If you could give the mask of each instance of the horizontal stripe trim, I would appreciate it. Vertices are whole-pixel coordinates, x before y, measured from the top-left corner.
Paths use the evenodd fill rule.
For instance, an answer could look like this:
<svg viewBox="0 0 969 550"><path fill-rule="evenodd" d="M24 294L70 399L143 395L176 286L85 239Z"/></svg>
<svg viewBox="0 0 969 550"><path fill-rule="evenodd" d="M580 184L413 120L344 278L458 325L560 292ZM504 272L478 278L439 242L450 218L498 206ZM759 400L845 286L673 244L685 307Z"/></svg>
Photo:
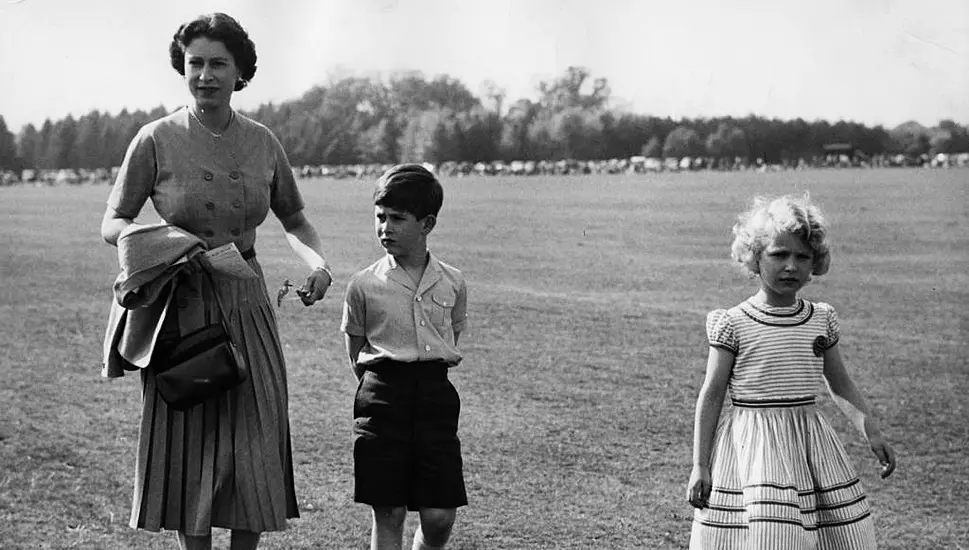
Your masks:
<svg viewBox="0 0 969 550"><path fill-rule="evenodd" d="M813 395L809 397L803 397L786 399L752 400L732 398L731 401L734 406L746 408L773 408L794 407L812 405L816 403L816 399Z"/></svg>
<svg viewBox="0 0 969 550"><path fill-rule="evenodd" d="M859 483L858 477L844 483L827 488L821 488L815 487L814 489L800 490L794 486L787 486L776 484L753 484L745 486L743 489L733 489L722 487L715 487L711 490L718 493L737 495L743 495L745 490L761 488L770 488L774 489L796 491L799 496L808 496L814 494L819 494L828 493L842 489L849 488Z"/></svg>
<svg viewBox="0 0 969 550"><path fill-rule="evenodd" d="M865 501L867 496L862 495L852 500L843 503L826 505L817 506L817 510L822 511L827 511L839 509L854 505L859 504Z"/></svg>
<svg viewBox="0 0 969 550"><path fill-rule="evenodd" d="M748 520L749 523L774 523L800 526L807 531L813 531L821 529L841 527L860 522L870 517L870 512L867 512L857 517L837 522L820 522L814 526L806 526L802 523L791 520L785 520L765 518L753 518ZM748 529L749 525L717 522L706 520L694 519L695 522L707 527L727 529Z"/></svg>

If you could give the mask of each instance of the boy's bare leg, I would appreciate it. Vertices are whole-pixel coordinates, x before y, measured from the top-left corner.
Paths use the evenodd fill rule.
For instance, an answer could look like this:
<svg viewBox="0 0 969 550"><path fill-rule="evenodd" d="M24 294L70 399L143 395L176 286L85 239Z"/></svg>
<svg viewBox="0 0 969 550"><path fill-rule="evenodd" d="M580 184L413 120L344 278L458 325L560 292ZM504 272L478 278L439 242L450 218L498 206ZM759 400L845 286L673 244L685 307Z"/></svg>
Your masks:
<svg viewBox="0 0 969 550"><path fill-rule="evenodd" d="M260 533L237 530L232 530L231 535L230 550L254 550L257 548L260 538Z"/></svg>
<svg viewBox="0 0 969 550"><path fill-rule="evenodd" d="M414 538L413 550L436 550L443 549L449 539L456 516L456 509L452 508L447 509L439 508L421 508L420 512L420 525Z"/></svg>
<svg viewBox="0 0 969 550"><path fill-rule="evenodd" d="M407 512L407 507L373 507L373 520L371 542L371 550L402 550L403 530Z"/></svg>
<svg viewBox="0 0 969 550"><path fill-rule="evenodd" d="M211 550L212 543L212 539L211 535L205 536L189 536L178 530L177 535L179 546L182 550Z"/></svg>

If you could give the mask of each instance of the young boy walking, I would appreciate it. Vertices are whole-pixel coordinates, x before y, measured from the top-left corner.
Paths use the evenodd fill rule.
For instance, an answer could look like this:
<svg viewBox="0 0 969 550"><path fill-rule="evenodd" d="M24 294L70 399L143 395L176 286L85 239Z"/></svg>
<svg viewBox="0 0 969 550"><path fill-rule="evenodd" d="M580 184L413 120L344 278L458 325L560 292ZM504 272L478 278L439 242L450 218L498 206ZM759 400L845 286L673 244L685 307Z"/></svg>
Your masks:
<svg viewBox="0 0 969 550"><path fill-rule="evenodd" d="M457 434L460 399L447 374L462 359L456 343L466 324L467 286L460 271L440 261L427 250L427 237L434 228L443 202L443 188L434 175L419 164L402 164L389 169L378 179L374 195L375 231L386 255L351 278L346 293L342 324L351 368L359 382L354 403L354 501L371 505L373 513L371 549L401 549L403 542L403 529L408 510L419 512L420 524L414 537L413 550L443 548L450 536L457 508L467 504L460 444Z"/></svg>

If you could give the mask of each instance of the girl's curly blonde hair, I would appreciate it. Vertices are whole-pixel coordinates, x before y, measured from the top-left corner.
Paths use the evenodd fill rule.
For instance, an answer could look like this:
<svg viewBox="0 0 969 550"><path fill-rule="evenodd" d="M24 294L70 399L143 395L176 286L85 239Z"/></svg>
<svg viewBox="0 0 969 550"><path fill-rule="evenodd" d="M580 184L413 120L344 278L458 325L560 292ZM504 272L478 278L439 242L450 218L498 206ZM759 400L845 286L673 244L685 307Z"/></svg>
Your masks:
<svg viewBox="0 0 969 550"><path fill-rule="evenodd" d="M756 277L759 273L759 261L762 253L772 238L781 233L787 233L801 238L812 249L814 257L812 275L823 275L828 272L830 265L830 253L826 238L828 225L819 208L810 202L810 197L806 194L802 196L787 195L776 198L756 197L751 208L738 216L738 221L733 227L734 239L731 248L731 257L741 265L750 277Z"/></svg>

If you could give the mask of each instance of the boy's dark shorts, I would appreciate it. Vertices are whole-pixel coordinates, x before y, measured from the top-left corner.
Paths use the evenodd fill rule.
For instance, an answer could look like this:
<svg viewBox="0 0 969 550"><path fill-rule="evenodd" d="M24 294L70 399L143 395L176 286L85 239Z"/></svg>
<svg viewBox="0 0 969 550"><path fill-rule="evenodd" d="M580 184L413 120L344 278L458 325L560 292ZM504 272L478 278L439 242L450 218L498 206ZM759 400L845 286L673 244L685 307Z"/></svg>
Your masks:
<svg viewBox="0 0 969 550"><path fill-rule="evenodd" d="M368 368L359 383L354 402L354 449L355 501L373 506L399 507L406 506L411 510L423 508L456 508L467 504L460 444L457 434L460 401L457 391L448 379L448 364L443 362L403 363L385 360Z"/></svg>

